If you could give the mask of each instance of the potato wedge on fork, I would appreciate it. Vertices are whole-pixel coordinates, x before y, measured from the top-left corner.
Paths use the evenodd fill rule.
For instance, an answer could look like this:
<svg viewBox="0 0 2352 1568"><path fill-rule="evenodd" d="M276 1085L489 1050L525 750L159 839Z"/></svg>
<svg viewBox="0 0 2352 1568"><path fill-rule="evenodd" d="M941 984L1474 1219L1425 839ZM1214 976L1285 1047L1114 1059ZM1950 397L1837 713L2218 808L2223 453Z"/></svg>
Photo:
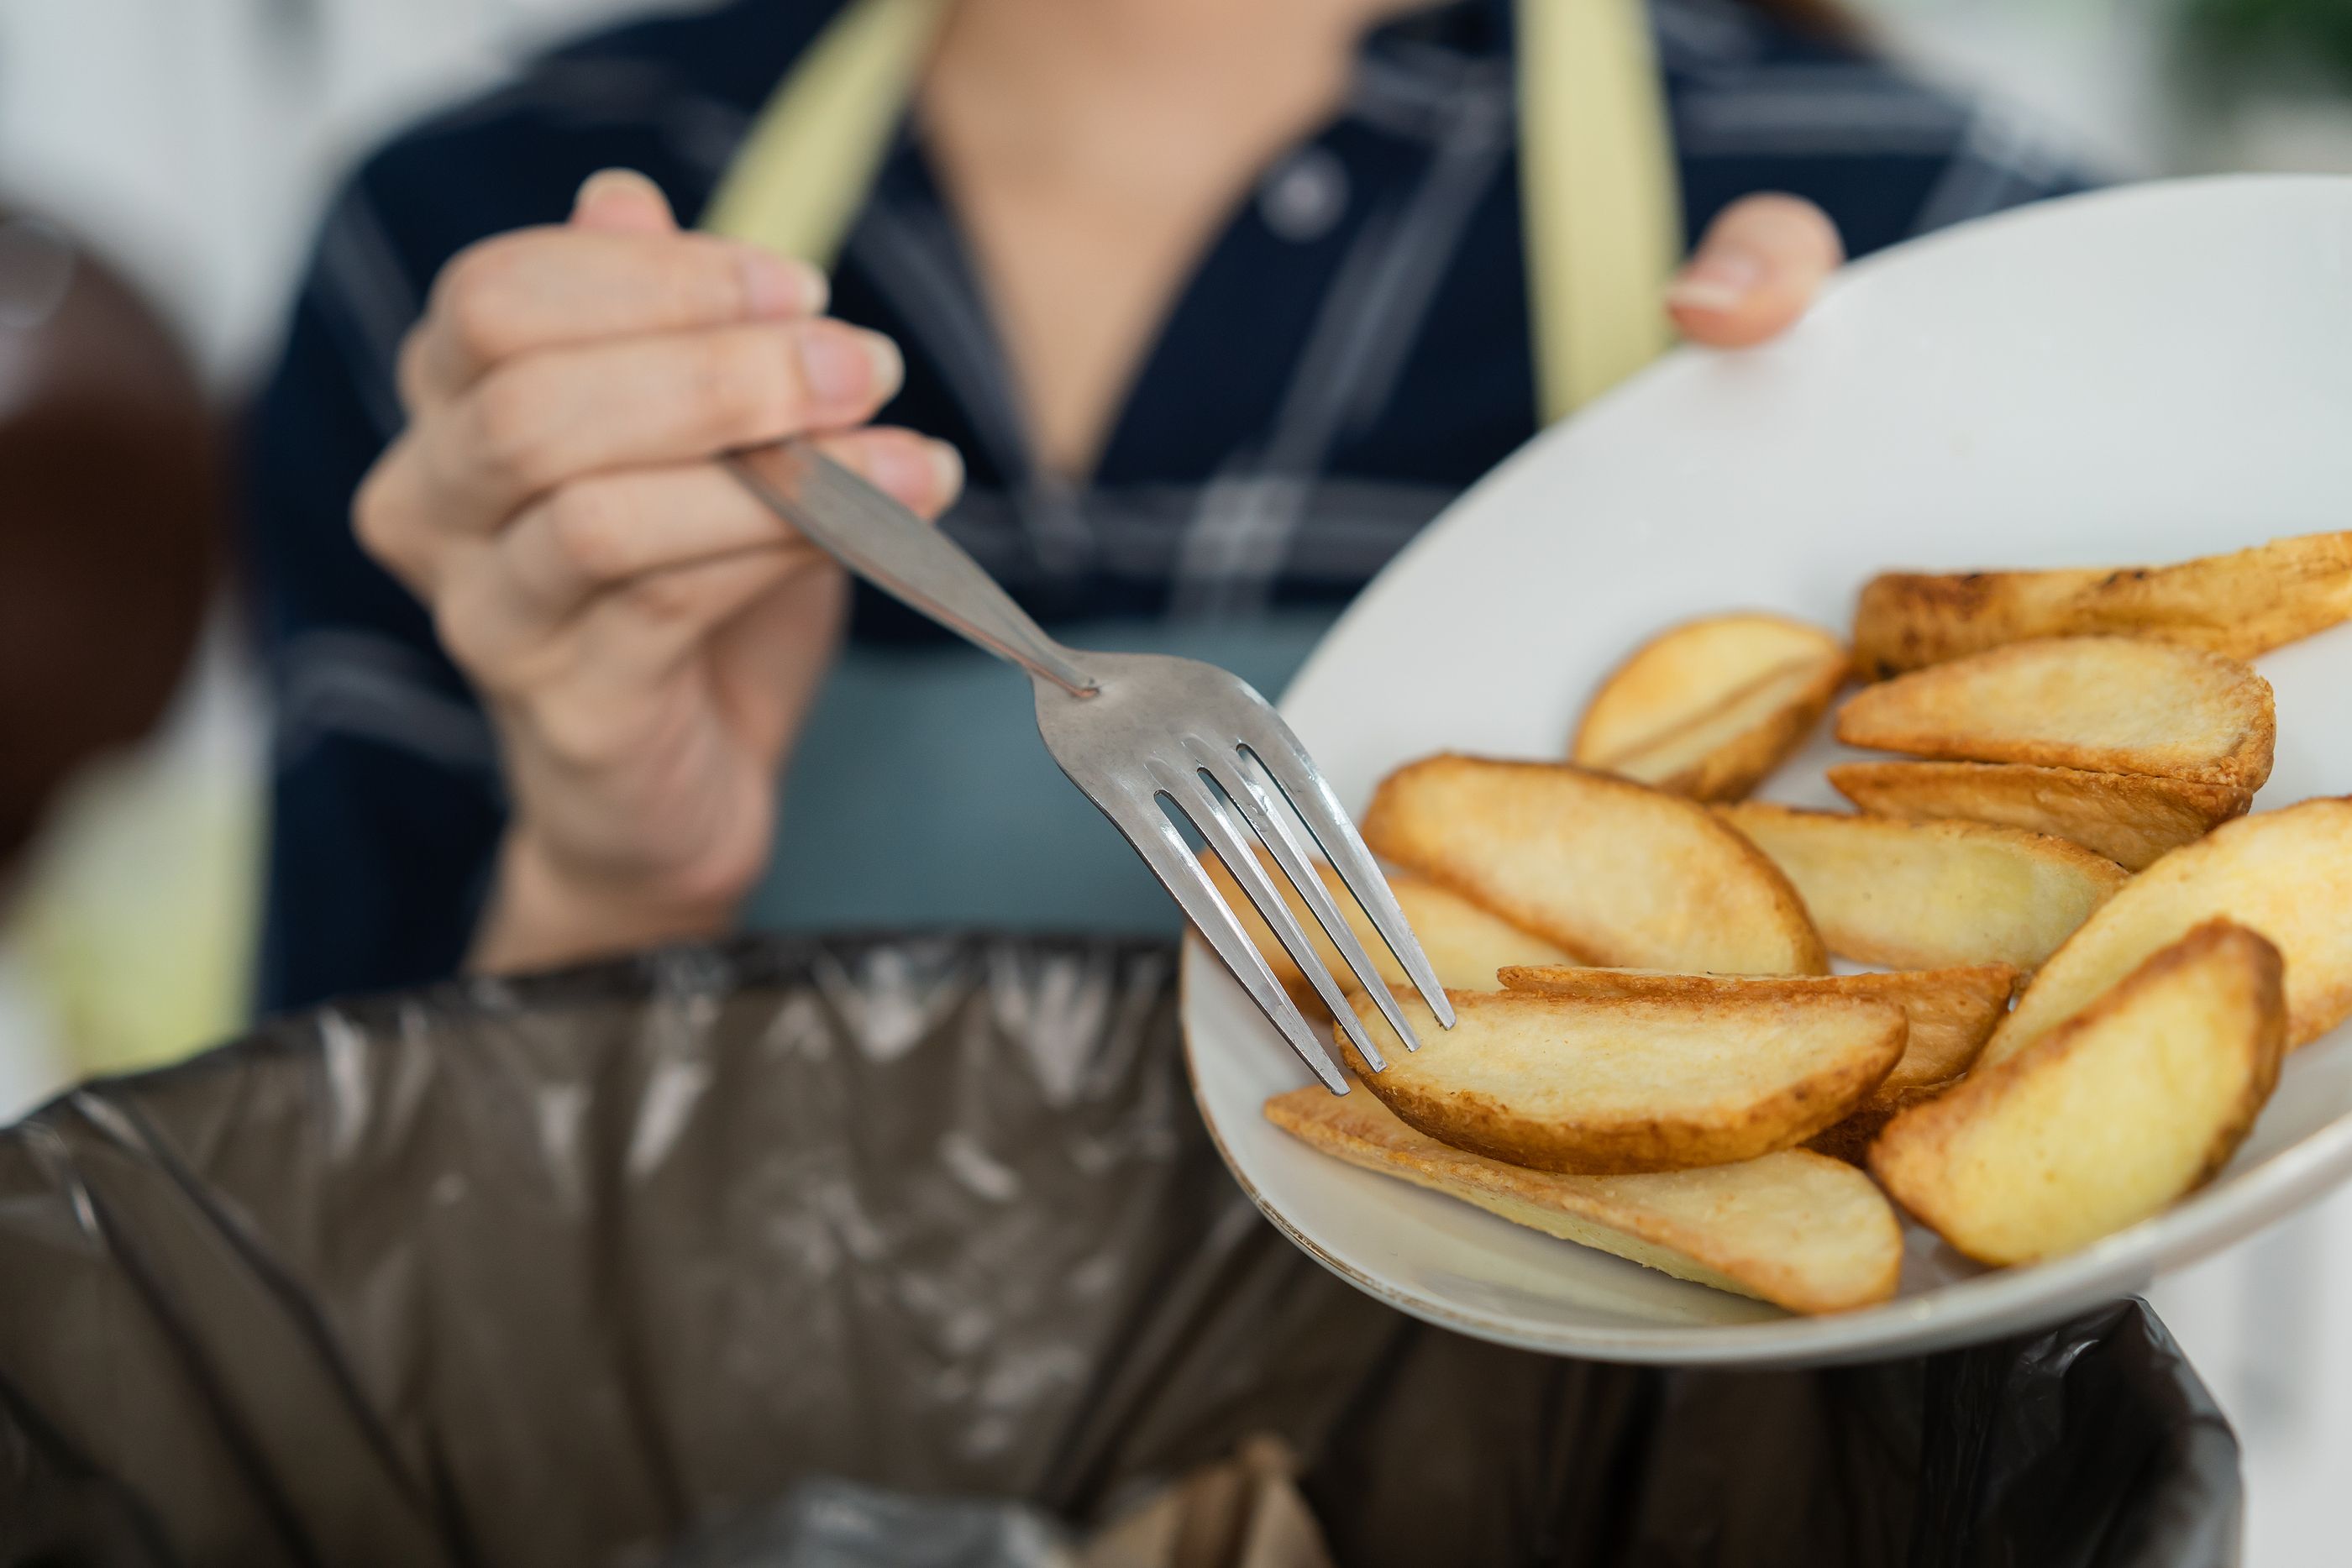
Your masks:
<svg viewBox="0 0 2352 1568"><path fill-rule="evenodd" d="M1497 761L1447 755L1407 765L1383 780L1360 824L1366 841L1381 858L1441 883L1520 927L1596 963L1727 973L1822 973L1828 966L1820 938L1787 879L1763 854L1697 804L1636 783L1567 764Z"/></svg>

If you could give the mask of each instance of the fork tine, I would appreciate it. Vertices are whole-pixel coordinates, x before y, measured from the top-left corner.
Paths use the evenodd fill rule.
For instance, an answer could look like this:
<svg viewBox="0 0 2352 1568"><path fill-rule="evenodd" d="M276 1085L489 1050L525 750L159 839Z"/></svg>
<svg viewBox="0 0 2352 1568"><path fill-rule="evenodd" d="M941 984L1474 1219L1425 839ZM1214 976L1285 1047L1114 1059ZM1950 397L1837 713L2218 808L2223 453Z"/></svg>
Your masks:
<svg viewBox="0 0 2352 1568"><path fill-rule="evenodd" d="M1192 924L1317 1078L1337 1095L1349 1092L1346 1077L1279 982L1201 866L1195 854L1157 804L1157 797L1122 789L1108 800L1098 796L1095 802L1121 831L1183 909Z"/></svg>
<svg viewBox="0 0 2352 1568"><path fill-rule="evenodd" d="M1408 1051L1418 1051L1420 1042L1380 971L1285 819L1239 763L1239 752L1227 752L1221 757L1199 756L1203 768L1236 806L1307 904L1316 918Z"/></svg>
<svg viewBox="0 0 2352 1568"><path fill-rule="evenodd" d="M1197 771L1186 778L1155 758L1149 765L1163 789L1202 832L1355 1047L1371 1071L1384 1071L1387 1063L1337 981L1214 791L1203 784Z"/></svg>
<svg viewBox="0 0 2352 1568"><path fill-rule="evenodd" d="M1454 1024L1454 1010L1372 856L1322 775L1286 722L1270 706L1246 716L1240 745L1288 800L1412 981L1444 1029Z"/></svg>

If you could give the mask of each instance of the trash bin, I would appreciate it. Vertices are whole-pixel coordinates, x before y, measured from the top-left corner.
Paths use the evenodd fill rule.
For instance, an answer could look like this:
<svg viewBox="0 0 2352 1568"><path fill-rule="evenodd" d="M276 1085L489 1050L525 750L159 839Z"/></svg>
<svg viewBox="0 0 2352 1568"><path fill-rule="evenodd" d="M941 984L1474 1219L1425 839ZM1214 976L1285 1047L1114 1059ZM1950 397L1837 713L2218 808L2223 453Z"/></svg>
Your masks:
<svg viewBox="0 0 2352 1568"><path fill-rule="evenodd" d="M2126 1301L2044 1335L1898 1364L1801 1373L1665 1372L1559 1361L1471 1341L1402 1317L1324 1272L1265 1225L1222 1169L1191 1105L1179 1053L1173 950L1157 944L941 937L739 942L519 981L470 980L289 1018L179 1067L82 1088L0 1137L0 1563L593 1565L717 1562L709 1544L809 1484L874 1497L1016 1503L1076 1538L1172 1483L1269 1451L1295 1456L1296 1494L1337 1564L2009 1564L2195 1568L2235 1561L2240 1504L2236 1440L2157 1319Z"/></svg>

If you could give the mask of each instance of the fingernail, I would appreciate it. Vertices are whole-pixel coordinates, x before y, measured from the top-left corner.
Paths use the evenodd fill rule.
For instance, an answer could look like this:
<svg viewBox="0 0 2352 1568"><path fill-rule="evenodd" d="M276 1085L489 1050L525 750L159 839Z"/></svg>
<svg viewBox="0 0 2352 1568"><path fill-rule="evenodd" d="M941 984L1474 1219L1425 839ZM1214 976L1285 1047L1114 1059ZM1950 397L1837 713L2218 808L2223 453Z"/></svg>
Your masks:
<svg viewBox="0 0 2352 1568"><path fill-rule="evenodd" d="M928 457L933 470L936 486L935 496L952 498L961 492L965 477L965 466L958 448L943 441L930 440L926 443Z"/></svg>
<svg viewBox="0 0 2352 1568"><path fill-rule="evenodd" d="M747 246L740 251L744 289L754 319L772 319L821 313L827 300L830 288L823 272L804 261Z"/></svg>
<svg viewBox="0 0 2352 1568"><path fill-rule="evenodd" d="M1718 251L1701 256L1675 280L1667 292L1667 304L1676 308L1726 313L1742 307L1764 278L1764 267L1755 257L1737 251Z"/></svg>
<svg viewBox="0 0 2352 1568"><path fill-rule="evenodd" d="M903 369L897 346L881 335L832 322L815 323L800 334L800 350L808 388L822 403L841 407L887 398L896 392Z"/></svg>
<svg viewBox="0 0 2352 1568"><path fill-rule="evenodd" d="M652 184L646 176L632 170L615 167L597 171L584 180L575 194L574 210L586 206L594 199L609 192L625 189L634 191Z"/></svg>

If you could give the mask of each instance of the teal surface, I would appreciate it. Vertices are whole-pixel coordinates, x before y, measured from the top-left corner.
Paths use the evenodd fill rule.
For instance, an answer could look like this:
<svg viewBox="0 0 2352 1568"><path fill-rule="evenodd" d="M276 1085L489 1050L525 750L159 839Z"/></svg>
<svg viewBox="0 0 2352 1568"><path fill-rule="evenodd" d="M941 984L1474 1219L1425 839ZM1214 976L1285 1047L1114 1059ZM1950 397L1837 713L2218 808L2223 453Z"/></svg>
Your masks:
<svg viewBox="0 0 2352 1568"><path fill-rule="evenodd" d="M1006 930L1171 935L1181 927L1180 912L1123 839L1054 765L1038 737L1027 675L961 643L941 648L849 647L820 695L783 787L778 852L744 916L753 929L798 932L956 925ZM1099 622L1055 630L1072 647L1175 653L1218 664L1276 697L1338 614L1317 610L1235 623Z"/></svg>

